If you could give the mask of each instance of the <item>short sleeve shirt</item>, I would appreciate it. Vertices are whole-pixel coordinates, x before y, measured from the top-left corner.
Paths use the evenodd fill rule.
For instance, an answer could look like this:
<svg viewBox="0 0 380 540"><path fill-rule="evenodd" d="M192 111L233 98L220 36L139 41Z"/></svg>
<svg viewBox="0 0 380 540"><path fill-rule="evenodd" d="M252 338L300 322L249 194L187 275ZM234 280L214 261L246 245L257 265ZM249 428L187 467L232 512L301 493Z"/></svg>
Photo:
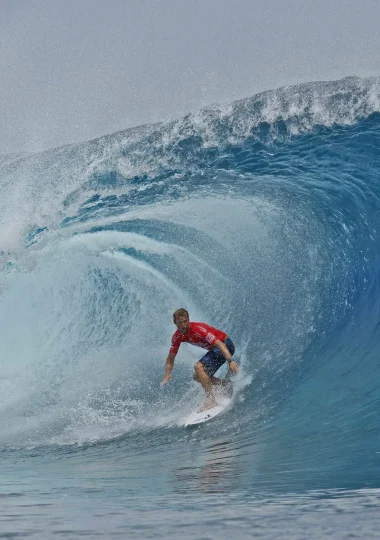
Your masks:
<svg viewBox="0 0 380 540"><path fill-rule="evenodd" d="M171 344L170 353L177 354L181 343L184 342L193 344L204 349L211 350L214 346L217 340L223 341L227 338L227 334L202 322L190 322L188 331L184 334L183 334L178 330L173 334Z"/></svg>

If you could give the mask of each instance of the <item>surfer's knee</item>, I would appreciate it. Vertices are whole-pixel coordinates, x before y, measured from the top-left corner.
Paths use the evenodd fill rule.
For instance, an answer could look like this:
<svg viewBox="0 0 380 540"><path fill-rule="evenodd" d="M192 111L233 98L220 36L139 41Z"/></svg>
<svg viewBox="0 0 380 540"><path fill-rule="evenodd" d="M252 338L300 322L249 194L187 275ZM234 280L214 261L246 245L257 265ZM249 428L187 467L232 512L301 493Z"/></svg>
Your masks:
<svg viewBox="0 0 380 540"><path fill-rule="evenodd" d="M193 380L197 382L199 382L199 378L197 373L196 371L193 375Z"/></svg>
<svg viewBox="0 0 380 540"><path fill-rule="evenodd" d="M199 374L206 374L207 376L207 373L203 365L199 360L194 366L195 373L194 377L199 377ZM198 380L197 378L196 380Z"/></svg>

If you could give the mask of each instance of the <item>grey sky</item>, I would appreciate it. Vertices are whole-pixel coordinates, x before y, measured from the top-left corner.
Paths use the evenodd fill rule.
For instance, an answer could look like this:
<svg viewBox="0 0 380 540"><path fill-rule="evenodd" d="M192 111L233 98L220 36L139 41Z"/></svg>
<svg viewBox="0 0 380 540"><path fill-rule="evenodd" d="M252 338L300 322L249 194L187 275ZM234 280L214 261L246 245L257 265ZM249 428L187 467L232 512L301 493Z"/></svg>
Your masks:
<svg viewBox="0 0 380 540"><path fill-rule="evenodd" d="M0 153L32 151L92 138L139 124L174 118L210 103L236 99L279 86L312 80L336 79L349 75L380 75L380 0L67 0L0 0Z"/></svg>

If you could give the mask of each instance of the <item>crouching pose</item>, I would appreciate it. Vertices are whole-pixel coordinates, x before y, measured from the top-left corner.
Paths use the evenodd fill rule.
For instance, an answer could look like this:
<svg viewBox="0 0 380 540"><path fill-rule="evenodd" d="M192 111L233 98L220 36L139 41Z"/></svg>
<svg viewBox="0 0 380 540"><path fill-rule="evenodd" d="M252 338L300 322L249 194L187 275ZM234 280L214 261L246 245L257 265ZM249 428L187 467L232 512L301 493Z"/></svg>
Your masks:
<svg viewBox="0 0 380 540"><path fill-rule="evenodd" d="M174 365L174 360L182 342L190 343L194 345L209 350L194 366L195 372L193 378L202 385L206 394L206 399L201 411L213 407L217 405L213 391L213 387L222 385L226 382L213 376L217 370L227 361L229 364L229 370L233 373L237 373L239 369L238 364L232 360L235 349L233 342L226 333L201 322L190 322L188 311L182 308L175 311L173 315L173 322L177 326L177 330L172 337L171 347L166 361L165 374L161 384L165 384L172 379L171 375Z"/></svg>

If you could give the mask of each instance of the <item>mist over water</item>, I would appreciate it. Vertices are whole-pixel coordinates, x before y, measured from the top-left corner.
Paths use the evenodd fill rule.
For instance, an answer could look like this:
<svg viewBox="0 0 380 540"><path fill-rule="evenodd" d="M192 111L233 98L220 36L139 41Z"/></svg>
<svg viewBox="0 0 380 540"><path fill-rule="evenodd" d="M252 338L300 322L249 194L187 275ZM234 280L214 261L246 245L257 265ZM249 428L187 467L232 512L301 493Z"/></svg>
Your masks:
<svg viewBox="0 0 380 540"><path fill-rule="evenodd" d="M37 473L32 485L58 477L61 491L69 483L71 497L83 497L83 490L100 489L96 501L156 496L169 499L185 495L194 512L198 504L190 497L212 494L250 501L253 521L256 510L252 501L261 493L282 499L314 490L355 490L372 488L375 499L379 482L378 464L379 346L379 252L380 80L350 78L330 83L314 83L272 91L223 107L212 107L173 122L135 128L83 144L68 146L37 154L1 157L0 310L0 449L7 463L21 462ZM202 392L192 380L193 365L199 358L199 349L182 345L170 385L160 386L173 328L171 314L178 307L187 307L193 320L204 321L229 333L237 348L236 357L241 364L231 407L214 421L192 430L183 428L184 418L202 401ZM134 502L137 516L144 506ZM161 502L151 499L152 509Z"/></svg>

